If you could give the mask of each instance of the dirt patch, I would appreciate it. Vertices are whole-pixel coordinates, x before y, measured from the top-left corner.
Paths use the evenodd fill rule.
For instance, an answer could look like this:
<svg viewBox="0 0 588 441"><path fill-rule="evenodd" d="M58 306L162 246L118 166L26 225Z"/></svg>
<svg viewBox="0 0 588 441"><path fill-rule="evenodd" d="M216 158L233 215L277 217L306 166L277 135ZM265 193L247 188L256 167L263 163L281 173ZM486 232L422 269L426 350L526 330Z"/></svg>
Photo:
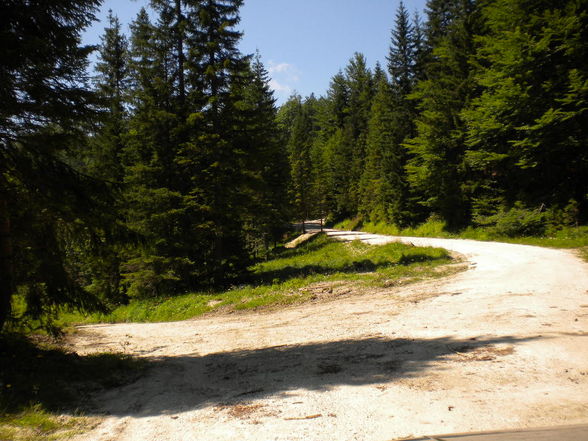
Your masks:
<svg viewBox="0 0 588 441"><path fill-rule="evenodd" d="M229 416L233 418L243 419L250 419L254 417L259 417L261 413L263 417L264 416L274 416L275 413L266 412L267 406L260 404L228 404L224 405L214 406L214 411L219 412L225 413Z"/></svg>
<svg viewBox="0 0 588 441"><path fill-rule="evenodd" d="M498 347L495 346L477 347L465 345L452 348L452 351L456 354L455 358L460 361L491 361L495 360L499 357L503 357L514 353L514 346Z"/></svg>

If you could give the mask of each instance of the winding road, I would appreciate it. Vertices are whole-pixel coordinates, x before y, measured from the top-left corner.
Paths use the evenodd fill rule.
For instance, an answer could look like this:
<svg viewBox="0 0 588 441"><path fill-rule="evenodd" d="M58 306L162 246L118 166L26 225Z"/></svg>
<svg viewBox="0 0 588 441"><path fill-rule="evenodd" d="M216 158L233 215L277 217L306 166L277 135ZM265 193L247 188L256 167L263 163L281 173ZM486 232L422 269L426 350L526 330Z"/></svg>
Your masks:
<svg viewBox="0 0 588 441"><path fill-rule="evenodd" d="M316 287L342 293L340 297L279 310L213 316L173 323L81 326L74 345L79 353L124 351L152 360L154 367L137 382L98 396L96 414L107 415L96 429L76 439L96 441L301 440L391 440L430 434L580 424L588 423L588 265L569 251L500 243L442 239L394 237L327 229L327 234L339 240L361 240L375 245L391 241L446 248L465 257L469 269L448 278L358 295L340 290L345 287Z"/></svg>

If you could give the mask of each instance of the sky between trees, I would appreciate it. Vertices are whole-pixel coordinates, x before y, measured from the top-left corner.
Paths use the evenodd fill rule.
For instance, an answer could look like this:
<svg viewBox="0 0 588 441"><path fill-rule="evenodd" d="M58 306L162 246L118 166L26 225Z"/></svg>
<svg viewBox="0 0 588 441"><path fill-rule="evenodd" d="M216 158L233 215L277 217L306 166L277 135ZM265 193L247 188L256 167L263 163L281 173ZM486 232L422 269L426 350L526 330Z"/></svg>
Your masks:
<svg viewBox="0 0 588 441"><path fill-rule="evenodd" d="M395 14L400 0L246 0L240 12L241 22L239 26L245 33L239 47L244 54L251 54L259 50L272 79L271 86L280 105L295 91L303 96L313 94L322 95L328 89L330 77L345 65L353 52L360 52L365 55L369 66L373 68L378 60L384 64L390 40ZM84 41L88 44L97 44L106 24L108 10L112 9L118 16L125 31L141 7L148 4L148 0L107 0L103 3L99 17L102 21L95 23L84 33ZM424 16L425 0L408 0L405 4L410 14L417 12Z"/></svg>

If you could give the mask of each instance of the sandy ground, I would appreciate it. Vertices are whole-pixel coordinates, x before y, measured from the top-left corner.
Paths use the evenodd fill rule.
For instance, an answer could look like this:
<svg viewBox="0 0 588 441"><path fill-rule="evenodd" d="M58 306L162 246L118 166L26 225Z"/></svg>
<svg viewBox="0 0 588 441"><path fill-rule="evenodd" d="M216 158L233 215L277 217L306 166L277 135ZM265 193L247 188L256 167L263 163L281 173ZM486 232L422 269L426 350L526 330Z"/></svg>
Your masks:
<svg viewBox="0 0 588 441"><path fill-rule="evenodd" d="M528 246L473 241L418 238L396 238L360 233L329 231L330 235L343 240L359 239L374 244L393 240L443 247L466 256L470 270L445 279L358 296L347 296L327 302L319 302L277 311L217 316L175 323L81 326L74 346L81 353L116 350L151 359L157 365L135 383L99 396L97 414L107 414L102 424L77 440L109 441L246 440L388 440L432 434L588 423L588 265L569 252Z"/></svg>

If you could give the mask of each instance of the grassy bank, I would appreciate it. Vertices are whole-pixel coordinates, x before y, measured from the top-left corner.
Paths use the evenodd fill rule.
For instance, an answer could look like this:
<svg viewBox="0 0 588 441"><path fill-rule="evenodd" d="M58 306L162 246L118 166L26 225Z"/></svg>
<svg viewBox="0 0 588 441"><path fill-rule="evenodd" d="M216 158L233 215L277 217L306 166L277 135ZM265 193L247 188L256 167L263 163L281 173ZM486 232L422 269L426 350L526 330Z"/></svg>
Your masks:
<svg viewBox="0 0 588 441"><path fill-rule="evenodd" d="M567 227L551 231L542 236L510 237L498 234L494 234L486 229L470 227L458 232L447 232L445 222L434 220L429 221L416 227L400 229L396 226L383 223L359 222L355 220L346 220L335 225L335 228L344 230L353 229L378 234L404 236L450 238L468 239L486 241L497 241L502 242L560 248L582 248L584 256L588 255L588 226L574 227Z"/></svg>
<svg viewBox="0 0 588 441"><path fill-rule="evenodd" d="M334 283L341 281L352 282L362 286L380 286L389 284L398 279L419 279L437 274L435 267L452 261L445 250L430 248L418 248L400 244L390 244L382 246L371 246L359 242L345 243L335 241L319 234L313 241L306 243L295 249L285 250L274 255L272 259L255 265L246 284L221 292L200 292L165 298L134 300L128 305L119 307L107 315L96 315L85 317L74 314L66 314L61 317L61 324L109 322L154 322L183 320L214 311L230 311L279 306L300 303L314 299L319 295L313 286L323 282Z"/></svg>
<svg viewBox="0 0 588 441"><path fill-rule="evenodd" d="M89 395L99 390L119 386L131 381L138 376L145 366L143 362L121 354L99 354L87 356L79 356L44 340L26 338L20 335L1 335L0 340L0 440L31 441L67 439L92 427L96 423L93 418L83 416L84 409L90 404Z"/></svg>

